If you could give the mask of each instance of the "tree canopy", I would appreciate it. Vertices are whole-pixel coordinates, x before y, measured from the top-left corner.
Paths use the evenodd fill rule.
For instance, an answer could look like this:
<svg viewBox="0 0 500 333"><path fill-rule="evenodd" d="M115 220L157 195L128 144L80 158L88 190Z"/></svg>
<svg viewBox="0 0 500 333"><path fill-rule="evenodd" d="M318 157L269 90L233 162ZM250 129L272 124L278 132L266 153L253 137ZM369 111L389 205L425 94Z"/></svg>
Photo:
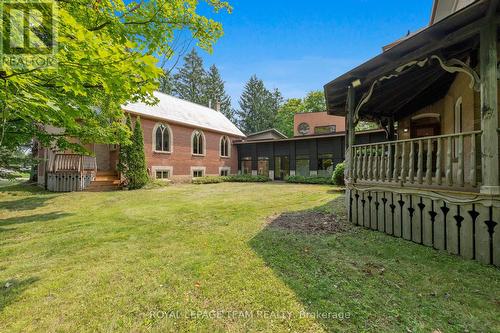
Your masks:
<svg viewBox="0 0 500 333"><path fill-rule="evenodd" d="M92 2L82 1L58 1L57 36L58 52L54 55L57 67L37 67L33 65L18 69L3 62L0 72L1 86L1 109L2 115L0 145L3 151L11 150L35 138L47 146L56 144L61 149L82 149L76 142L116 143L126 141L131 133L124 123L121 105L128 101L144 101L153 104L152 92L157 89L162 70L156 66L160 57L171 57L175 52L174 42L179 31L191 31L192 37L203 50L211 51L213 45L223 33L221 24L198 13L200 4L198 0L149 0L126 2L122 0L101 0ZM222 10L231 11L229 3L218 0L205 0L215 12ZM63 130L55 133L48 128L58 128Z"/></svg>
<svg viewBox="0 0 500 333"><path fill-rule="evenodd" d="M247 134L256 132L272 128L275 124L277 112L283 101L280 91L276 89L271 92L265 86L262 80L253 75L246 84L245 86L239 102L240 110L238 110L238 115L241 129Z"/></svg>
<svg viewBox="0 0 500 333"><path fill-rule="evenodd" d="M326 103L323 91L311 91L303 98L293 98L289 99L280 107L276 116L275 128L279 130L284 134L288 136L293 136L294 132L294 116L296 113L309 112L322 112L326 111Z"/></svg>

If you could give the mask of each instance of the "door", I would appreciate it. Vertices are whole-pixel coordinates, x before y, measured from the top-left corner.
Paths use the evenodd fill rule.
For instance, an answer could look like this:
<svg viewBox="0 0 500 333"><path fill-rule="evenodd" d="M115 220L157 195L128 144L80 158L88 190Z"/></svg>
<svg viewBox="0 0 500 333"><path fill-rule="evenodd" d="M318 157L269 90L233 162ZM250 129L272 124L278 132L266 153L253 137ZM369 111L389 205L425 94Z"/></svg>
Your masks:
<svg viewBox="0 0 500 333"><path fill-rule="evenodd" d="M283 180L287 177L289 176L289 157L287 156L275 156L275 163L274 167L275 171L274 178L277 180Z"/></svg>
<svg viewBox="0 0 500 333"><path fill-rule="evenodd" d="M95 144L94 147L94 153L96 157L97 169L99 171L110 171L110 152L109 145L105 144Z"/></svg>

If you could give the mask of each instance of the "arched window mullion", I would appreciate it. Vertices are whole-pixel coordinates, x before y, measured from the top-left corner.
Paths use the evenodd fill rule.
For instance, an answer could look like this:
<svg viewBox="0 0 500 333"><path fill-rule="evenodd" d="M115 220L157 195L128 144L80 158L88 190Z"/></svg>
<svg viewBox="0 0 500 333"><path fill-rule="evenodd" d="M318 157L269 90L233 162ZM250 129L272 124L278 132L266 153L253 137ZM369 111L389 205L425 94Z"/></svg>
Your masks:
<svg viewBox="0 0 500 333"><path fill-rule="evenodd" d="M171 152L171 133L169 127L163 124L157 124L155 128L156 128L154 132L154 150L160 152Z"/></svg>

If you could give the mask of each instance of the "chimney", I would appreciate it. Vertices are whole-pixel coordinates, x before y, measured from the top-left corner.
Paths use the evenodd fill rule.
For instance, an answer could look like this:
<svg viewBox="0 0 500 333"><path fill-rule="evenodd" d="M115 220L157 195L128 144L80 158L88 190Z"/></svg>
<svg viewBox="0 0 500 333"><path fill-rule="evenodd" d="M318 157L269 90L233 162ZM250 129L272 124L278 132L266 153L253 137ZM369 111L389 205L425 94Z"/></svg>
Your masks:
<svg viewBox="0 0 500 333"><path fill-rule="evenodd" d="M208 102L208 107L211 108L212 108L212 101L210 98Z"/></svg>
<svg viewBox="0 0 500 333"><path fill-rule="evenodd" d="M218 100L216 103L216 109L215 110L219 112L220 112L221 104Z"/></svg>

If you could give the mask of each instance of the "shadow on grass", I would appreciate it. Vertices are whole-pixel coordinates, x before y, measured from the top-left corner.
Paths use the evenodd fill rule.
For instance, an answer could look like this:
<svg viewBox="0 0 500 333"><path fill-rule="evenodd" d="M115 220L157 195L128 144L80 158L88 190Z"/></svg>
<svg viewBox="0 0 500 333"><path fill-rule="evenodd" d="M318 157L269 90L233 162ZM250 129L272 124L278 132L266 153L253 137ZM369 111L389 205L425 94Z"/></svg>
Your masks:
<svg viewBox="0 0 500 333"><path fill-rule="evenodd" d="M0 282L0 312L2 312L6 307L12 303L31 285L35 283L39 280L37 277L32 277L27 279L21 280L14 279Z"/></svg>
<svg viewBox="0 0 500 333"><path fill-rule="evenodd" d="M0 189L0 193L8 193L11 198L15 198L14 200L0 201L0 210L3 209L14 211L18 211L31 210L44 206L48 200L58 196L58 195L44 190L35 185L31 184L19 184L17 185L7 186ZM15 197L19 196L19 198Z"/></svg>
<svg viewBox="0 0 500 333"><path fill-rule="evenodd" d="M50 212L52 213L37 214L26 216L18 216L4 219L0 219L0 227L11 225L29 223L40 222L44 222L51 221L62 218L72 215L73 214L58 212Z"/></svg>
<svg viewBox="0 0 500 333"><path fill-rule="evenodd" d="M292 226L298 222L291 220L290 227L284 227L283 223L290 215L305 214L311 210L299 212L288 212L272 219L266 227L248 243L252 248L287 286L293 291L308 313L314 314L317 321L329 332L346 331L350 332L365 331L373 332L396 331L486 331L495 326L498 307L494 304L499 300L493 295L500 294L499 270L380 233L352 226L345 228L331 228L331 232L304 231L304 226L312 222L307 220L300 229ZM315 209L321 212L337 212L336 219L345 220L345 196L340 196L329 203ZM349 314L350 318L341 320L337 317ZM465 318L462 313L469 313Z"/></svg>

